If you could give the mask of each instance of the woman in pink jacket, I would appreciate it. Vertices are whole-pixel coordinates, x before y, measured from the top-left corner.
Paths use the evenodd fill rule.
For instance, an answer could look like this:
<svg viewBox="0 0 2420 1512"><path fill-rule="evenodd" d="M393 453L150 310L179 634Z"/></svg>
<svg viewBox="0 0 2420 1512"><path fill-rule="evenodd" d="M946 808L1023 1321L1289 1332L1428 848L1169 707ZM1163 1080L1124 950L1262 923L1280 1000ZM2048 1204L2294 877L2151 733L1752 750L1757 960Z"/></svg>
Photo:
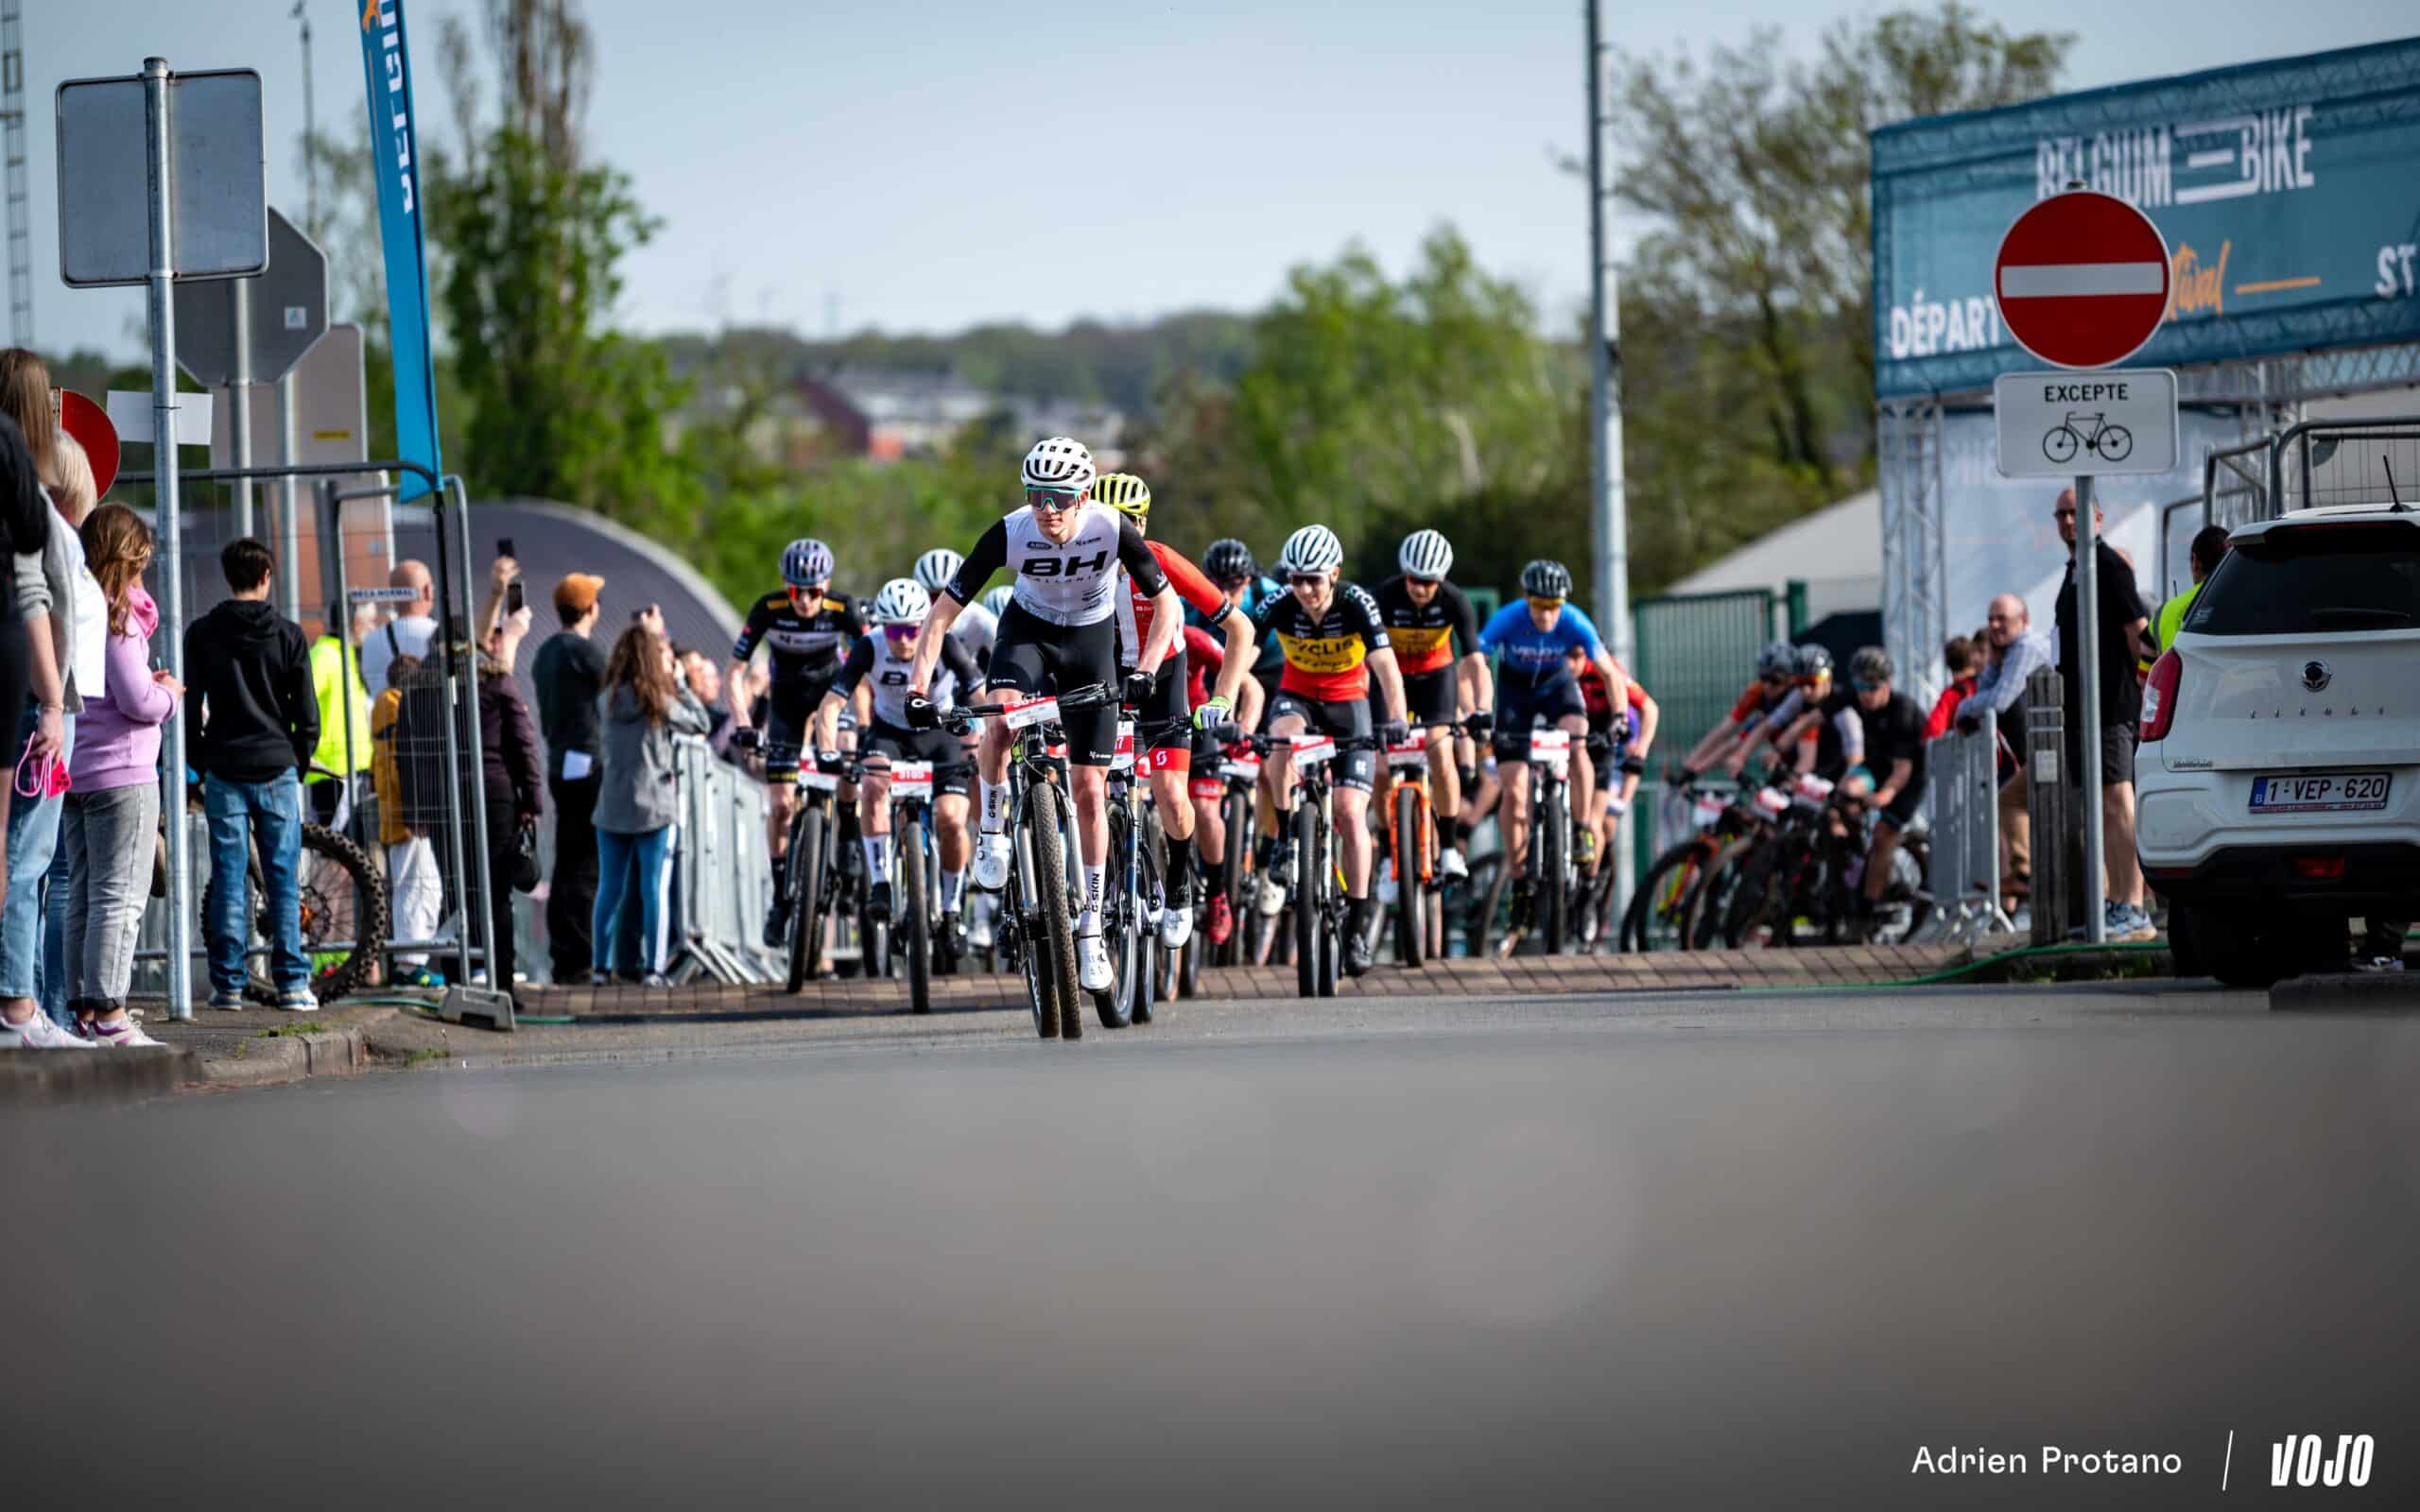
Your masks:
<svg viewBox="0 0 2420 1512"><path fill-rule="evenodd" d="M87 698L71 761L61 833L69 870L64 948L68 1004L86 1032L104 1045L156 1045L130 1017L126 1007L137 935L147 898L159 821L161 726L175 711L182 689L167 673L150 668L148 642L159 624L158 610L140 580L153 555L152 534L131 509L109 503L94 510L79 530L90 568L107 603L106 673L102 696Z"/></svg>

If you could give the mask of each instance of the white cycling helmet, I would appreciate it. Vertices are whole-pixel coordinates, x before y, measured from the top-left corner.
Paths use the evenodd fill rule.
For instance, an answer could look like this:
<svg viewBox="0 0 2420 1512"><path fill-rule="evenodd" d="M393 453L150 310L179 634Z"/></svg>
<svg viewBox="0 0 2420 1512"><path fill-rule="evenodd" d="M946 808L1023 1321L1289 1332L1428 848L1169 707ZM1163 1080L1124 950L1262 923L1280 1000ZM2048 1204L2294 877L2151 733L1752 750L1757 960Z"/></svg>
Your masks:
<svg viewBox="0 0 2420 1512"><path fill-rule="evenodd" d="M829 580L834 571L834 557L829 547L819 539L802 538L791 542L783 554L782 576L786 585L797 587L805 587Z"/></svg>
<svg viewBox="0 0 2420 1512"><path fill-rule="evenodd" d="M930 597L925 589L911 578L894 578L885 584L875 598L872 611L873 622L880 626L914 624L921 625L930 612Z"/></svg>
<svg viewBox="0 0 2420 1512"><path fill-rule="evenodd" d="M1313 524L1299 528L1286 540L1275 564L1280 575L1323 573L1342 565L1343 552L1340 541L1334 532L1324 525Z"/></svg>
<svg viewBox="0 0 2420 1512"><path fill-rule="evenodd" d="M1433 580L1445 578L1450 572L1454 558L1451 544L1442 533L1434 529L1422 529L1407 537L1399 549L1398 564L1401 571L1410 576Z"/></svg>
<svg viewBox="0 0 2420 1512"><path fill-rule="evenodd" d="M979 603L996 618L1004 613L1012 597L1012 588L1009 585L1000 585L988 590L980 596Z"/></svg>
<svg viewBox="0 0 2420 1512"><path fill-rule="evenodd" d="M914 566L914 579L929 593L939 593L956 575L963 561L962 555L947 547L936 547L918 557Z"/></svg>
<svg viewBox="0 0 2420 1512"><path fill-rule="evenodd" d="M1021 471L1024 488L1069 489L1080 493L1090 487L1098 474L1092 455L1081 443L1066 437L1053 437L1036 443L1024 458Z"/></svg>

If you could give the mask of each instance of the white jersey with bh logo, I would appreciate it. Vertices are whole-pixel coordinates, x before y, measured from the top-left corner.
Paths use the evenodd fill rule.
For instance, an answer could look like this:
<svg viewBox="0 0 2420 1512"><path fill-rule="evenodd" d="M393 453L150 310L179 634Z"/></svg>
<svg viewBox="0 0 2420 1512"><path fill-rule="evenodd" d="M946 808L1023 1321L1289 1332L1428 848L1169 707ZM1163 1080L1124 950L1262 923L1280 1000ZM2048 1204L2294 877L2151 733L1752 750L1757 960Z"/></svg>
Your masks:
<svg viewBox="0 0 2420 1512"><path fill-rule="evenodd" d="M1015 576L1011 600L1031 615L1059 626L1084 626L1101 622L1115 612L1118 594L1124 591L1119 573L1121 514L1096 501L1087 501L1078 512L1075 528L1063 543L1045 538L1031 510L1022 506L1003 518L1007 569Z"/></svg>

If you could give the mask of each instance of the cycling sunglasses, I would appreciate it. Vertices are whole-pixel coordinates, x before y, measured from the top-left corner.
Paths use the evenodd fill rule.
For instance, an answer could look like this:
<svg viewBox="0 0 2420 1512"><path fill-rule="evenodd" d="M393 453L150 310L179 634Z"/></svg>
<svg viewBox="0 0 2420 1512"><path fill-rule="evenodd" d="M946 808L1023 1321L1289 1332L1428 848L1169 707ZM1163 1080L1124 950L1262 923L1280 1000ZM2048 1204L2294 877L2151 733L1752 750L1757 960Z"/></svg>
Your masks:
<svg viewBox="0 0 2420 1512"><path fill-rule="evenodd" d="M1434 577L1428 577L1412 575L1407 575L1406 582L1410 586L1430 589L1440 587L1444 579Z"/></svg>
<svg viewBox="0 0 2420 1512"><path fill-rule="evenodd" d="M1325 585L1329 580L1325 574L1292 574L1288 579L1290 585L1296 587L1316 587Z"/></svg>
<svg viewBox="0 0 2420 1512"><path fill-rule="evenodd" d="M1794 674L1786 672L1759 674L1759 680L1767 685L1777 687L1789 684L1795 679Z"/></svg>
<svg viewBox="0 0 2420 1512"><path fill-rule="evenodd" d="M1028 507L1051 512L1063 512L1075 507L1081 496L1079 492L1058 490L1028 489L1025 495Z"/></svg>
<svg viewBox="0 0 2420 1512"><path fill-rule="evenodd" d="M1851 686L1854 691L1859 693L1867 693L1879 691L1885 684L1876 681L1853 680Z"/></svg>
<svg viewBox="0 0 2420 1512"><path fill-rule="evenodd" d="M1535 610L1550 612L1559 611L1566 602L1564 597L1545 597L1534 595L1526 595L1527 605Z"/></svg>

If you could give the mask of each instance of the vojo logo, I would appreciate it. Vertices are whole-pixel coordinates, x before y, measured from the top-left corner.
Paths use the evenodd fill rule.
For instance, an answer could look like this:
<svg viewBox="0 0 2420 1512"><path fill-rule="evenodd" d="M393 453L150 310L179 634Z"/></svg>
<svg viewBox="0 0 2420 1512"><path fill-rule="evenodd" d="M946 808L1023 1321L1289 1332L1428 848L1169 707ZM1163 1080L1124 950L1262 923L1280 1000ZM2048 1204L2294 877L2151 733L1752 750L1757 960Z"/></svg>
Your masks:
<svg viewBox="0 0 2420 1512"><path fill-rule="evenodd" d="M389 101L387 116L405 215L416 216L416 192L411 152L411 134L398 8L401 0L364 0L360 27L365 33L380 30Z"/></svg>
<svg viewBox="0 0 2420 1512"><path fill-rule="evenodd" d="M2373 1435L2338 1435L2332 1453L2322 1435L2297 1435L2271 1446L2272 1486L2365 1486L2372 1475L2375 1449Z"/></svg>

